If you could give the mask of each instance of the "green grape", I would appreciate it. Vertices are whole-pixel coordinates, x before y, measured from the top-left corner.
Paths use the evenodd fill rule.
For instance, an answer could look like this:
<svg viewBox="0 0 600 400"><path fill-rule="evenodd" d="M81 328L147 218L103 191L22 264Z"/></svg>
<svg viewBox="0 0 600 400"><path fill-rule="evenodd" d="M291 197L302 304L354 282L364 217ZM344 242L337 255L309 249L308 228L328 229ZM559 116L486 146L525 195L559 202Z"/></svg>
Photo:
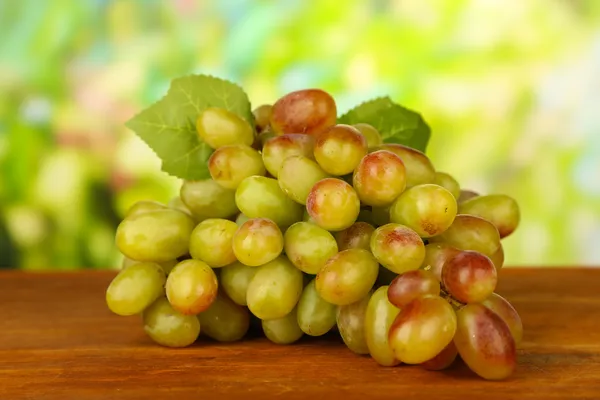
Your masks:
<svg viewBox="0 0 600 400"><path fill-rule="evenodd" d="M495 267L498 272L502 267L503 267L505 258L504 251L502 244L500 244L497 251L493 254L489 256Z"/></svg>
<svg viewBox="0 0 600 400"><path fill-rule="evenodd" d="M435 178L433 183L442 187L446 189L457 199L460 197L461 191L458 181L453 177L449 174L444 172L435 172Z"/></svg>
<svg viewBox="0 0 600 400"><path fill-rule="evenodd" d="M277 137L276 133L272 131L268 126L267 128L258 135L257 140L258 144L257 142L255 145L259 150L263 148L263 155L264 153L264 147L268 141L269 141L273 138ZM263 161L264 163L264 158Z"/></svg>
<svg viewBox="0 0 600 400"><path fill-rule="evenodd" d="M355 302L365 297L369 292L377 279L379 268L377 261L369 251L362 249L348 249L338 253L329 259L316 276L316 288L320 296L327 302L338 305L347 305Z"/></svg>
<svg viewBox="0 0 600 400"><path fill-rule="evenodd" d="M396 224L390 223L377 228L371 237L370 247L373 254L379 263L388 269L398 274L413 270L418 269L422 263L425 256L425 246L418 234L409 228L400 224Z"/></svg>
<svg viewBox="0 0 600 400"><path fill-rule="evenodd" d="M236 218L235 223L239 226L243 225L244 223L250 219L250 218L243 214L244 213L239 213L237 217Z"/></svg>
<svg viewBox="0 0 600 400"><path fill-rule="evenodd" d="M427 370L437 371L446 369L450 367L454 362L458 354L456 347L453 342L450 342L440 353L433 358L421 364L422 367Z"/></svg>
<svg viewBox="0 0 600 400"><path fill-rule="evenodd" d="M208 169L213 180L226 189L236 189L244 178L256 175L260 176L265 175L266 171L263 163L261 154L257 151L249 146L245 145L229 145L221 147L213 152L208 161Z"/></svg>
<svg viewBox="0 0 600 400"><path fill-rule="evenodd" d="M335 233L335 237L338 248L340 251L352 248L361 248L366 250L370 250L370 242L371 236L375 230L373 226L365 222L355 222L353 225L346 229Z"/></svg>
<svg viewBox="0 0 600 400"><path fill-rule="evenodd" d="M497 272L491 260L486 256L480 253L473 251L461 251L453 257L447 260L442 269L442 282L446 290L457 300L464 303L478 303L483 301L493 293L496 287L497 281Z"/></svg>
<svg viewBox="0 0 600 400"><path fill-rule="evenodd" d="M513 373L517 363L517 359L515 342L507 325L497 314L481 304L468 304L457 311L457 328L454 340L458 353L471 370L481 377L488 380L503 380Z"/></svg>
<svg viewBox="0 0 600 400"><path fill-rule="evenodd" d="M156 301L149 306L143 313L144 330L149 337L157 343L163 346L170 347L186 347L194 343L198 337L201 329L200 324L196 316L189 315L185 315L174 309L165 297L159 297Z"/></svg>
<svg viewBox="0 0 600 400"><path fill-rule="evenodd" d="M107 288L106 293L106 302L108 307L113 313L123 316L127 316L141 313L147 307L155 301L163 292L163 288L166 279L164 270L158 264L150 262L143 262L134 264L120 271Z"/></svg>
<svg viewBox="0 0 600 400"><path fill-rule="evenodd" d="M162 210L166 209L167 207L159 202L153 201L137 201L128 209L125 215L125 218L145 213L149 211Z"/></svg>
<svg viewBox="0 0 600 400"><path fill-rule="evenodd" d="M232 263L237 260L232 247L232 240L238 228L235 222L224 219L212 218L203 221L195 227L191 235L189 249L192 258L203 261L211 267L216 268L225 266Z"/></svg>
<svg viewBox="0 0 600 400"><path fill-rule="evenodd" d="M332 175L340 176L352 173L359 164L362 158L366 155L368 150L366 138L361 134L359 130L349 125L338 124L323 132L316 137L314 151L314 156L320 167L326 172Z"/></svg>
<svg viewBox="0 0 600 400"><path fill-rule="evenodd" d="M336 324L336 306L322 299L316 290L314 278L304 289L297 305L297 314L298 324L301 330L308 335L313 336L321 336L330 331L332 327Z"/></svg>
<svg viewBox="0 0 600 400"><path fill-rule="evenodd" d="M279 185L283 192L287 194L292 199L300 204L304 205L313 186L319 181L330 176L321 169L316 162L304 156L297 155L286 158L281 165L278 175L278 179Z"/></svg>
<svg viewBox="0 0 600 400"><path fill-rule="evenodd" d="M317 225L316 224L315 222L312 218L308 212L309 211L305 208L303 212L303 217L302 221L305 222L306 222Z"/></svg>
<svg viewBox="0 0 600 400"><path fill-rule="evenodd" d="M368 293L365 297L358 301L338 308L337 316L336 320L338 329L344 342L349 349L355 353L360 354L369 354L369 349L366 340L366 311L372 293Z"/></svg>
<svg viewBox="0 0 600 400"><path fill-rule="evenodd" d="M202 328L202 332L207 336L219 342L231 342L239 340L244 337L248 330L250 325L249 313L247 309L237 304L224 294L218 293L215 299L208 309L197 315L198 319Z"/></svg>
<svg viewBox="0 0 600 400"><path fill-rule="evenodd" d="M272 105L267 104L263 104L253 110L254 119L255 123L255 127L258 132L264 131L269 125L270 120L272 113Z"/></svg>
<svg viewBox="0 0 600 400"><path fill-rule="evenodd" d="M183 202L189 209L194 217L200 220L208 218L229 218L239 212L235 203L235 191L224 188L211 179L196 181L184 181L180 191L180 195Z"/></svg>
<svg viewBox="0 0 600 400"><path fill-rule="evenodd" d="M277 179L282 164L285 159L291 156L297 155L306 157L310 159L314 159L313 151L314 147L314 137L302 134L284 134L286 135L276 136L266 141L262 150L262 156L264 164L268 172Z"/></svg>
<svg viewBox="0 0 600 400"><path fill-rule="evenodd" d="M459 205L460 204L468 200L479 196L479 193L476 192L471 190L461 190L457 201Z"/></svg>
<svg viewBox="0 0 600 400"><path fill-rule="evenodd" d="M226 109L214 107L210 107L202 111L198 117L196 123L196 130L201 140L208 144L211 148L216 149L226 145L243 144L251 146L254 140L254 133L252 128L249 123L234 113Z"/></svg>
<svg viewBox="0 0 600 400"><path fill-rule="evenodd" d="M388 336L389 330L400 310L389 302L387 294L388 286L380 286L373 294L370 298L367 307L365 315L365 329L364 334L369 353L374 360L381 365L386 366L394 366L400 363L395 357L388 340Z"/></svg>
<svg viewBox="0 0 600 400"><path fill-rule="evenodd" d="M351 226L356 220L360 211L360 202L356 193L350 185L342 180L333 178L326 178L316 183L311 190L306 202L306 208L309 214L318 226L330 231L341 231Z"/></svg>
<svg viewBox="0 0 600 400"><path fill-rule="evenodd" d="M352 183L362 203L368 205L375 207L385 207L391 205L394 201L406 188L406 170L403 162L396 154L383 150L370 153L364 156L354 171Z"/></svg>
<svg viewBox="0 0 600 400"><path fill-rule="evenodd" d="M335 101L331 95L324 91L319 89L306 89L289 93L278 100L273 106L270 121L270 125L277 134L283 134L298 133L312 135L316 135L324 131L335 124L337 119L337 109Z"/></svg>
<svg viewBox="0 0 600 400"><path fill-rule="evenodd" d="M410 147L399 144L386 143L380 146L373 148L373 150L385 150L390 151L399 156L403 162L406 169L406 184L408 188L420 184L433 183L435 179L435 170L429 158L423 153Z"/></svg>
<svg viewBox="0 0 600 400"><path fill-rule="evenodd" d="M218 288L218 283L217 278L213 270L205 263L199 260L186 260L181 262L173 269L166 282L166 294L169 301L173 308L185 315L194 315L204 311L212 304L217 294Z"/></svg>
<svg viewBox="0 0 600 400"><path fill-rule="evenodd" d="M267 218L271 220L281 227L286 227L302 219L303 210L301 205L296 203L283 192L275 179L257 176L245 178L235 192L235 201L241 212L250 218Z"/></svg>
<svg viewBox="0 0 600 400"><path fill-rule="evenodd" d="M169 201L168 206L168 207L172 209L181 211L193 217L193 214L189 208L185 205L180 196L175 196Z"/></svg>
<svg viewBox="0 0 600 400"><path fill-rule="evenodd" d="M389 207L382 208L378 207L372 207L372 211L371 212L373 224L375 227L379 227L387 224L390 223L390 211Z"/></svg>
<svg viewBox="0 0 600 400"><path fill-rule="evenodd" d="M288 228L284 236L284 250L287 256L294 265L300 270L308 274L314 274L318 273L328 260L338 252L337 244L332 234L316 225L306 222L298 222Z"/></svg>
<svg viewBox="0 0 600 400"><path fill-rule="evenodd" d="M243 306L247 306L247 301L246 296L248 287L258 268L247 266L238 261L220 269L219 283L224 292L237 304Z"/></svg>
<svg viewBox="0 0 600 400"><path fill-rule="evenodd" d="M283 236L278 226L271 220L264 218L251 218L239 227L233 236L233 251L238 260L245 265L256 267L267 263L273 260L279 256L283 250L284 242Z"/></svg>
<svg viewBox="0 0 600 400"><path fill-rule="evenodd" d="M407 364L418 364L423 363L433 358L441 352L452 340L456 331L457 321L455 313L451 305L445 300L438 296L418 297L402 308L392 325L389 332L389 341L392 349L397 359Z"/></svg>
<svg viewBox="0 0 600 400"><path fill-rule="evenodd" d="M488 298L481 303L483 305L498 315L507 325L514 339L516 347L518 348L522 340L523 331L523 327L521 319L514 307L505 299L501 296L493 292Z"/></svg>
<svg viewBox="0 0 600 400"><path fill-rule="evenodd" d="M475 216L463 214L458 214L451 225L445 232L440 235L430 238L430 242L444 242L460 250L471 250L479 252L489 257L495 254L501 245L500 238L498 231L494 225L485 219Z"/></svg>
<svg viewBox="0 0 600 400"><path fill-rule="evenodd" d="M446 243L441 242L437 243L430 243L425 246L425 258L420 267L428 269L435 277L439 281L441 281L442 269L445 262L460 252L461 251Z"/></svg>
<svg viewBox="0 0 600 400"><path fill-rule="evenodd" d="M440 282L431 272L420 269L406 272L396 277L389 286L388 291L388 300L397 307L402 308L416 298L429 295L440 296Z"/></svg>
<svg viewBox="0 0 600 400"><path fill-rule="evenodd" d="M457 213L457 204L453 195L447 190L440 186L432 184L415 185L408 189L395 200L390 209L390 221L408 226L424 238L429 238L440 234L450 227Z"/></svg>
<svg viewBox="0 0 600 400"><path fill-rule="evenodd" d="M463 202L460 204L459 211L462 214L467 214L481 217L491 222L499 231L500 239L509 236L516 229L520 221L520 211L517 202L511 197L504 195L488 195L484 196L479 196Z"/></svg>
<svg viewBox="0 0 600 400"><path fill-rule="evenodd" d="M278 344L291 344L299 340L303 336L303 332L298 325L296 307L291 312L281 318L266 320L262 320L262 328L265 335L271 342Z"/></svg>
<svg viewBox="0 0 600 400"><path fill-rule="evenodd" d="M354 128L358 129L365 138L367 142L368 147L370 148L381 145L384 142L378 130L371 125L364 123L358 123L353 125Z"/></svg>
<svg viewBox="0 0 600 400"><path fill-rule="evenodd" d="M120 252L129 258L140 261L166 262L175 259L188 253L189 238L196 223L191 217L180 211L168 209L151 211L125 218L119 225L116 232L116 244Z"/></svg>
<svg viewBox="0 0 600 400"><path fill-rule="evenodd" d="M180 261L176 260L171 260L169 261L158 263L166 274L168 275L178 263Z"/></svg>
<svg viewBox="0 0 600 400"><path fill-rule="evenodd" d="M272 261L259 267L248 287L247 292L247 301L248 307L254 315L263 320L279 318L283 317L291 312L297 304L303 289L303 276L302 272L295 268L285 256L280 256Z"/></svg>

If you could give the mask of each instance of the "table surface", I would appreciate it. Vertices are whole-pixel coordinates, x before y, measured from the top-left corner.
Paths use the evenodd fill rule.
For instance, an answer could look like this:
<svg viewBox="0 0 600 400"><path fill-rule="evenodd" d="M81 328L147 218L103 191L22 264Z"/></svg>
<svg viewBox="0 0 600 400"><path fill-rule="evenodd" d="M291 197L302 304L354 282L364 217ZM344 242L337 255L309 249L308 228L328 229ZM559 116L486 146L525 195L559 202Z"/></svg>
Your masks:
<svg viewBox="0 0 600 400"><path fill-rule="evenodd" d="M600 399L600 269L507 269L502 270L497 292L508 298L521 314L525 331L518 367L514 375L502 382L488 382L477 377L460 362L449 370L441 372L426 371L416 366L380 367L370 358L353 354L334 336L323 338L309 338L290 346L278 346L258 337L231 344L221 344L205 340L185 349L170 349L157 346L143 333L139 317L117 317L108 311L104 302L104 292L115 272L40 273L0 272L0 400L179 399L327 398L339 395L346 400L370 398L427 399L471 398L498 399L557 399L561 398Z"/></svg>

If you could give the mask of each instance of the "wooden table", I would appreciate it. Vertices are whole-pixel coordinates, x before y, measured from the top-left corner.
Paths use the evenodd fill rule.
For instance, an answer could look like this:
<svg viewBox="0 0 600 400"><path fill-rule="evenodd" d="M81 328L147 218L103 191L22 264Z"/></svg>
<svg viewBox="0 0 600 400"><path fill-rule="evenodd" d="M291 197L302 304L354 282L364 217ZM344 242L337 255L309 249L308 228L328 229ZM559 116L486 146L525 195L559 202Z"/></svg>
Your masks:
<svg viewBox="0 0 600 400"><path fill-rule="evenodd" d="M138 317L125 318L112 315L104 305L104 291L115 272L39 273L0 272L0 400L30 400L205 399L327 398L340 395L343 400L373 398L400 399L510 399L600 399L600 269L503 269L498 291L509 299L521 314L525 328L523 347L519 354L519 365L515 374L504 382L486 382L475 376L461 363L444 372L429 372L416 367L385 368L377 366L373 360L352 354L336 337L306 340L291 346L273 345L260 338L224 345L205 340L186 349L166 349L153 344L142 331Z"/></svg>

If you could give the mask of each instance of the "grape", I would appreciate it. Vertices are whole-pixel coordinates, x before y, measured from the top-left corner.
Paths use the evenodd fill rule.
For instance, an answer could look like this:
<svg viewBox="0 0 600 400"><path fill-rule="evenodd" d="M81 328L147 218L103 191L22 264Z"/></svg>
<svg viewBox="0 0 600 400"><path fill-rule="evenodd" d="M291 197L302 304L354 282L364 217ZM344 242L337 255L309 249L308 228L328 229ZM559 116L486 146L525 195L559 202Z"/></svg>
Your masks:
<svg viewBox="0 0 600 400"><path fill-rule="evenodd" d="M217 296L208 309L197 315L198 319L202 328L202 332L207 336L219 342L231 342L236 341L244 337L249 328L250 320L248 310L244 307L238 305L225 295L219 292Z"/></svg>
<svg viewBox="0 0 600 400"><path fill-rule="evenodd" d="M269 125L270 120L272 113L273 106L268 104L264 104L253 110L253 112L255 123L256 131L260 132L264 131Z"/></svg>
<svg viewBox="0 0 600 400"><path fill-rule="evenodd" d="M504 250L502 244L501 243L497 250L493 255L489 256L495 267L498 272L503 266L505 257L504 252Z"/></svg>
<svg viewBox="0 0 600 400"><path fill-rule="evenodd" d="M338 124L325 131L317 136L315 141L314 154L316 160L323 170L332 175L340 176L352 173L368 150L366 138L361 134L359 130L349 125Z"/></svg>
<svg viewBox="0 0 600 400"><path fill-rule="evenodd" d="M341 231L351 226L355 221L360 211L360 202L356 193L350 185L342 180L333 178L326 178L316 183L311 190L306 201L306 207L310 216L318 226L330 231Z"/></svg>
<svg viewBox="0 0 600 400"><path fill-rule="evenodd" d="M392 325L389 332L389 341L396 358L402 362L409 364L420 364L433 358L441 352L452 340L456 331L457 321L455 313L451 305L445 300L437 296L418 297L402 308Z"/></svg>
<svg viewBox="0 0 600 400"><path fill-rule="evenodd" d="M449 174L444 172L435 172L435 178L433 183L447 189L457 200L460 196L461 192L460 186L456 179Z"/></svg>
<svg viewBox="0 0 600 400"><path fill-rule="evenodd" d="M303 336L303 332L298 325L296 307L290 313L281 318L266 320L262 320L262 328L265 335L271 342L278 344L290 344L296 342Z"/></svg>
<svg viewBox="0 0 600 400"><path fill-rule="evenodd" d="M386 143L380 146L373 148L373 150L387 150L399 156L403 162L406 169L406 184L408 188L420 184L433 183L435 179L435 170L429 158L423 153L410 147L399 144Z"/></svg>
<svg viewBox="0 0 600 400"><path fill-rule="evenodd" d="M466 201L462 202L459 208L460 213L478 216L491 222L498 230L501 238L508 236L516 229L520 221L520 211L517 202L511 197L504 195L487 195L485 196L479 196Z"/></svg>
<svg viewBox="0 0 600 400"><path fill-rule="evenodd" d="M498 315L507 325L514 339L516 347L519 347L522 339L523 331L523 327L521 319L514 307L505 299L501 296L495 293L491 293L493 294L481 303L483 305Z"/></svg>
<svg viewBox="0 0 600 400"><path fill-rule="evenodd" d="M382 286L375 291L370 298L367 307L365 315L365 331L364 329L365 340L370 354L377 363L384 366L393 366L399 363L394 354L389 344L388 338L388 334L390 327L398 314L400 310L390 303L387 296L388 286Z"/></svg>
<svg viewBox="0 0 600 400"><path fill-rule="evenodd" d="M389 223L376 229L372 235L370 244L371 250L378 262L388 269L398 274L417 269L422 263L425 256L425 246L418 234L409 228L400 224Z"/></svg>
<svg viewBox="0 0 600 400"><path fill-rule="evenodd" d="M424 238L432 237L440 234L449 228L457 214L457 204L453 195L447 190L440 186L432 184L415 185L408 189L395 200L390 209L390 218L391 222L398 223L408 226Z"/></svg>
<svg viewBox="0 0 600 400"><path fill-rule="evenodd" d="M379 287L380 286L389 286L394 279L399 275L395 273L384 267L380 265L379 267L379 271L375 286Z"/></svg>
<svg viewBox="0 0 600 400"><path fill-rule="evenodd" d="M196 316L188 315L183 314L174 309L165 297L160 297L143 312L143 316L144 330L149 337L162 346L173 347L186 347L194 343L200 334L200 324Z"/></svg>
<svg viewBox="0 0 600 400"><path fill-rule="evenodd" d="M514 371L517 361L515 342L507 325L497 314L481 304L468 304L457 311L457 328L454 342L461 357L471 370L484 379L493 380L500 380L506 378Z"/></svg>
<svg viewBox="0 0 600 400"><path fill-rule="evenodd" d="M298 222L288 228L284 236L284 249L287 256L294 265L300 270L308 274L317 274L327 261L338 252L337 244L332 234L316 225L306 222Z"/></svg>
<svg viewBox="0 0 600 400"><path fill-rule="evenodd" d="M302 219L303 211L302 207L287 196L281 189L276 179L257 176L245 178L235 192L235 201L241 212L250 218L266 218L271 220L281 227L286 227Z"/></svg>
<svg viewBox="0 0 600 400"><path fill-rule="evenodd" d="M263 320L274 319L283 317L292 311L296 305L299 299L303 289L303 277L302 272L295 268L285 256L279 256L278 258L264 265L260 266L249 284L247 291L247 303L250 310L254 315Z"/></svg>
<svg viewBox="0 0 600 400"><path fill-rule="evenodd" d="M280 136L276 136L266 141L262 150L262 156L264 164L268 172L277 179L283 161L288 157L296 155L303 156L310 159L314 159L313 151L314 147L314 137L302 134L287 134Z"/></svg>
<svg viewBox="0 0 600 400"><path fill-rule="evenodd" d="M247 301L246 297L249 284L258 268L247 266L239 262L235 262L220 269L220 273L219 282L220 286L230 299L234 301L237 304L243 306L247 306Z"/></svg>
<svg viewBox="0 0 600 400"><path fill-rule="evenodd" d="M198 260L186 260L181 262L173 269L166 282L166 294L169 301L173 308L185 315L194 315L204 311L211 305L217 295L218 287L217 277L212 269L205 262Z"/></svg>
<svg viewBox="0 0 600 400"><path fill-rule="evenodd" d="M369 251L362 249L347 249L331 257L319 272L316 277L316 288L322 298L327 302L338 305L347 305L355 302L365 297L373 286L377 278L379 267L377 261Z"/></svg>
<svg viewBox="0 0 600 400"><path fill-rule="evenodd" d="M358 129L363 136L364 136L367 141L368 147L371 148L382 144L383 142L382 138L378 130L371 125L364 123L358 123L353 125L354 128Z"/></svg>
<svg viewBox="0 0 600 400"><path fill-rule="evenodd" d="M283 236L277 225L272 221L265 218L254 218L247 221L239 227L233 236L233 251L238 260L245 265L256 267L267 263L278 257L282 252L284 243Z"/></svg>
<svg viewBox="0 0 600 400"><path fill-rule="evenodd" d="M244 223L250 219L250 218L243 214L244 213L239 213L237 217L236 218L235 223L239 226L243 225Z"/></svg>
<svg viewBox="0 0 600 400"><path fill-rule="evenodd" d="M488 221L482 218L470 215L458 214L449 228L442 234L429 239L432 242L445 242L451 246L461 250L471 250L476 251L488 256L492 256L498 249L501 245L498 231L494 225Z"/></svg>
<svg viewBox="0 0 600 400"><path fill-rule="evenodd" d="M169 200L168 207L172 209L181 211L187 214L193 218L193 214L189 208L185 205L180 196L175 196L170 201Z"/></svg>
<svg viewBox="0 0 600 400"><path fill-rule="evenodd" d="M178 262L177 260L170 260L164 262L158 263L166 274L169 274L174 267ZM140 261L133 260L129 258L125 257L124 256L121 267L122 270L134 264L140 263Z"/></svg>
<svg viewBox="0 0 600 400"><path fill-rule="evenodd" d="M167 208L166 206L158 202L154 201L137 201L128 209L125 215L126 218L136 215L142 214L148 212L148 211L163 210Z"/></svg>
<svg viewBox="0 0 600 400"><path fill-rule="evenodd" d="M389 207L381 208L377 207L373 207L371 212L373 224L374 226L379 227L387 224L390 223L390 211Z"/></svg>
<svg viewBox="0 0 600 400"><path fill-rule="evenodd" d="M458 204L460 204L472 198L479 196L479 193L476 192L471 190L461 190L460 193L460 195L458 199Z"/></svg>
<svg viewBox="0 0 600 400"><path fill-rule="evenodd" d="M182 186L180 191L180 195L183 202L197 219L202 220L208 218L228 218L236 214L238 211L235 201L235 191L224 188L211 179L206 180L194 181L185 181Z"/></svg>
<svg viewBox="0 0 600 400"><path fill-rule="evenodd" d="M389 286L388 291L388 300L394 305L400 308L405 306L416 298L428 295L434 295L439 296L440 292L440 283L431 272L423 270L412 270L404 273L396 277Z"/></svg>
<svg viewBox="0 0 600 400"><path fill-rule="evenodd" d="M370 242L371 236L375 230L373 226L365 222L355 222L352 226L342 231L336 232L335 237L338 248L340 251L352 248L361 248L366 250L370 250Z"/></svg>
<svg viewBox="0 0 600 400"><path fill-rule="evenodd" d="M192 258L203 261L213 268L222 267L232 263L237 260L232 247L232 240L238 228L237 223L224 219L211 218L203 221L195 227L191 235L189 249Z"/></svg>
<svg viewBox="0 0 600 400"><path fill-rule="evenodd" d="M274 131L280 134L299 133L312 135L316 135L330 127L336 123L337 115L337 109L335 101L332 96L323 90L315 89L307 89L292 92L282 97L273 105L270 124Z"/></svg>
<svg viewBox="0 0 600 400"><path fill-rule="evenodd" d="M447 291L457 300L464 303L478 303L484 300L494 292L497 282L497 275L495 267L488 257L480 253L473 251L461 251L453 257L447 260L442 270L442 281Z"/></svg>
<svg viewBox="0 0 600 400"><path fill-rule="evenodd" d="M430 243L425 246L425 258L422 264L422 268L429 268L428 270L435 276L438 281L441 281L442 269L445 262L461 251L459 250L447 244L447 243L440 242L438 243Z"/></svg>
<svg viewBox="0 0 600 400"><path fill-rule="evenodd" d="M292 199L298 203L304 205L312 187L319 181L330 176L323 171L315 161L303 156L298 155L286 158L281 165L278 176L279 185L283 192L287 194Z"/></svg>
<svg viewBox="0 0 600 400"><path fill-rule="evenodd" d="M332 327L336 324L336 315L337 307L329 303L322 299L316 290L314 278L304 289L297 305L297 313L298 325L303 332L311 336L320 336L330 331Z"/></svg>
<svg viewBox="0 0 600 400"><path fill-rule="evenodd" d="M190 235L195 225L194 219L184 213L176 210L165 209L152 211L127 217L120 223L116 231L116 244L121 253L129 258L140 261L166 262L187 254Z"/></svg>
<svg viewBox="0 0 600 400"><path fill-rule="evenodd" d="M456 358L458 354L456 347L453 342L450 342L440 353L433 358L421 364L422 367L427 370L437 371L447 369L452 365Z"/></svg>
<svg viewBox="0 0 600 400"><path fill-rule="evenodd" d="M303 217L302 221L305 222L306 222L317 225L316 224L314 220L310 215L308 212L309 211L305 208L303 212Z"/></svg>
<svg viewBox="0 0 600 400"><path fill-rule="evenodd" d="M254 140L254 133L250 124L231 111L225 109L214 107L209 107L200 113L196 122L196 129L200 139L209 145L212 149L217 149L223 146L237 144L243 144L251 146Z"/></svg>
<svg viewBox="0 0 600 400"><path fill-rule="evenodd" d="M368 293L365 297L358 301L351 304L345 305L338 308L337 316L336 320L338 329L343 340L347 347L356 354L369 354L369 349L366 340L365 329L366 323L366 311L372 293Z"/></svg>
<svg viewBox="0 0 600 400"><path fill-rule="evenodd" d="M123 316L127 316L141 313L147 307L155 301L162 294L164 284L166 279L164 270L158 264L150 262L143 262L134 264L120 271L110 284L106 292L106 302L108 307L113 313Z"/></svg>
<svg viewBox="0 0 600 400"><path fill-rule="evenodd" d="M213 180L226 189L236 189L244 178L256 175L260 176L265 175L266 171L263 163L261 154L254 149L246 145L230 145L221 147L213 152L208 161L208 169Z"/></svg>
<svg viewBox="0 0 600 400"><path fill-rule="evenodd" d="M370 153L363 157L353 173L353 185L362 203L368 205L376 207L383 207L391 205L394 200L405 190L406 184L406 170L403 162L396 154L383 150Z"/></svg>
<svg viewBox="0 0 600 400"><path fill-rule="evenodd" d="M264 153L264 147L267 142L273 138L277 137L277 136L271 129L267 128L264 131L259 134L258 134L255 145L253 147L257 148L259 150L263 149L263 155ZM264 158L263 161L264 163Z"/></svg>

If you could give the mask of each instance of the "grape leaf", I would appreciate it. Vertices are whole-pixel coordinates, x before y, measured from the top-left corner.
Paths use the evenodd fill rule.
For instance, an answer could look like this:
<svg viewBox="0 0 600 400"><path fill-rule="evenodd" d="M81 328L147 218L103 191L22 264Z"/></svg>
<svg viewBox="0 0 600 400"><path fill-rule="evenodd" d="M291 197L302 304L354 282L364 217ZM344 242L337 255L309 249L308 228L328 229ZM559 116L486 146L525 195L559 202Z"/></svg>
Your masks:
<svg viewBox="0 0 600 400"><path fill-rule="evenodd" d="M348 124L367 123L378 129L385 143L396 143L405 145L419 150L425 152L431 133L430 128L421 115L394 102L388 97L381 97L361 104L350 110L339 118L339 123Z"/></svg>
<svg viewBox="0 0 600 400"><path fill-rule="evenodd" d="M196 132L195 123L198 116L203 110L209 107L218 107L226 109L236 114L254 126L254 122L249 99L241 87L231 82L205 75L191 75L172 80L167 95L126 122L126 126L134 131L157 155L162 161L162 170L167 173L186 180L197 180L210 178L207 162L213 151L209 146L200 139Z"/></svg>

